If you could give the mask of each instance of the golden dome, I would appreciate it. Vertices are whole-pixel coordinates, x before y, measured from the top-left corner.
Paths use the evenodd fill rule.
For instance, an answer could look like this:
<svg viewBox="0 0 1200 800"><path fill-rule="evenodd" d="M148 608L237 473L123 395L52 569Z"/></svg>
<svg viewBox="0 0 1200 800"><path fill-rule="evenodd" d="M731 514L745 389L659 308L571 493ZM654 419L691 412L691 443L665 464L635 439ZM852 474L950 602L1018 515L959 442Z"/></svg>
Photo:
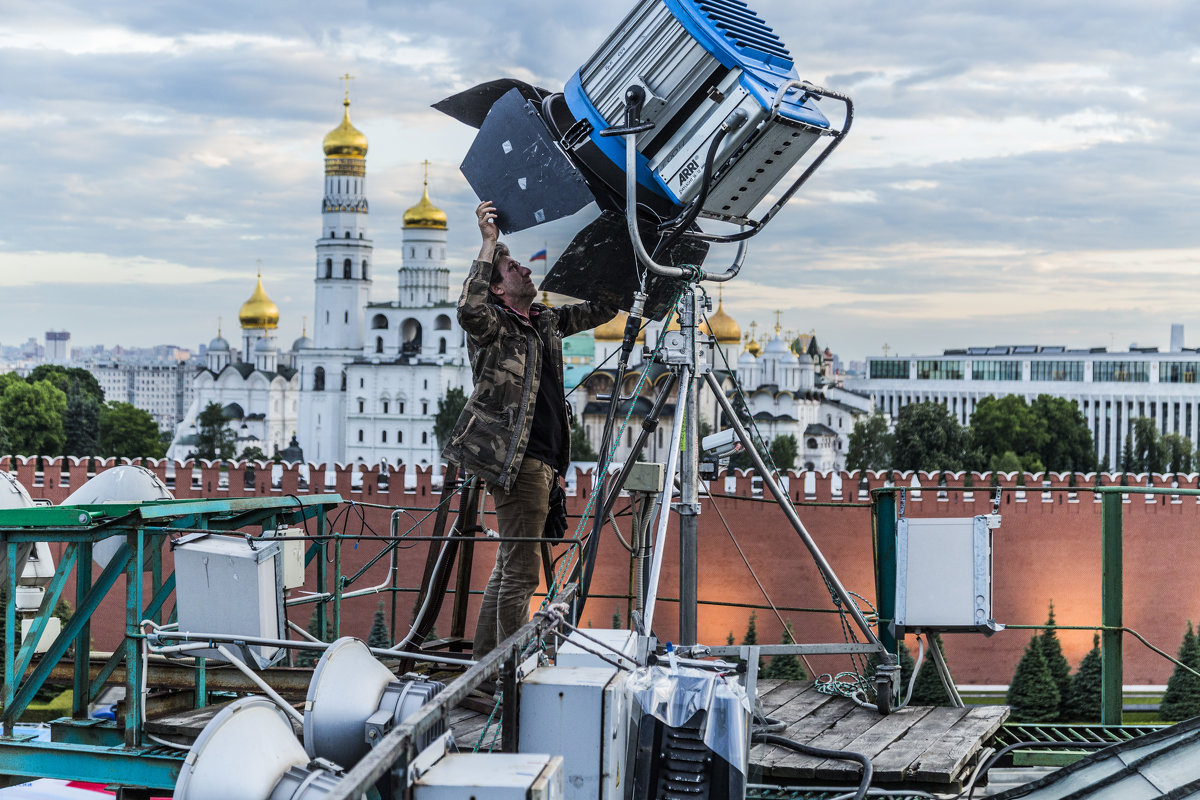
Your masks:
<svg viewBox="0 0 1200 800"><path fill-rule="evenodd" d="M403 228L420 228L445 230L447 226L447 216L445 212L433 205L430 200L426 183L422 198L417 204L406 211L403 216Z"/></svg>
<svg viewBox="0 0 1200 800"><path fill-rule="evenodd" d="M243 329L258 328L277 329L279 318L279 311L277 306L267 295L263 286L260 274L254 291L250 297L242 306L239 312L239 321Z"/></svg>
<svg viewBox="0 0 1200 800"><path fill-rule="evenodd" d="M323 144L323 149L326 156L332 158L364 158L368 150L368 144L365 135L353 126L350 121L349 112L350 101L348 95L344 101L345 110L343 119L340 125L324 137Z"/></svg>
<svg viewBox="0 0 1200 800"><path fill-rule="evenodd" d="M761 353L762 348L758 341L750 337L745 350L756 357Z"/></svg>
<svg viewBox="0 0 1200 800"><path fill-rule="evenodd" d="M707 320L707 326L720 344L738 344L741 339L741 331L739 326L733 318L723 310L723 301L719 301L718 308Z"/></svg>
<svg viewBox="0 0 1200 800"><path fill-rule="evenodd" d="M595 341L622 341L627 320L628 314L622 311L609 321L595 328L593 332ZM645 331L644 326L639 332L635 343L645 343Z"/></svg>

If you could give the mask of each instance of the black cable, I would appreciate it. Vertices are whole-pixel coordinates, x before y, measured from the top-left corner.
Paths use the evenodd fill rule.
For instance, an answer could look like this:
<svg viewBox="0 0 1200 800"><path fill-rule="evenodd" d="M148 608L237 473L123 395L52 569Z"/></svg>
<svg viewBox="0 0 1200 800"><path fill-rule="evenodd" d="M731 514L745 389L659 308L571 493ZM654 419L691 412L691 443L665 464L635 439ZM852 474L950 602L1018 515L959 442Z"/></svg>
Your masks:
<svg viewBox="0 0 1200 800"><path fill-rule="evenodd" d="M862 774L859 787L853 800L863 800L866 796L869 789L873 774L873 768L870 759L864 754L851 751L837 751L820 748L798 742L778 735L765 733L754 733L752 737L752 742L761 742L793 750L806 755L828 759L854 761L862 765Z"/></svg>

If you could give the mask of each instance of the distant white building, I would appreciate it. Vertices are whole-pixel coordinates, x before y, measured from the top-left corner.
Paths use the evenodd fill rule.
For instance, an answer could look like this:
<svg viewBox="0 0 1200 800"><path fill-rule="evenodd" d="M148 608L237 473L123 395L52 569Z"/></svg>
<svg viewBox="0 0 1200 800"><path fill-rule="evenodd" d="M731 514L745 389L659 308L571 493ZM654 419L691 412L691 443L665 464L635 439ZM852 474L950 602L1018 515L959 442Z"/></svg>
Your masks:
<svg viewBox="0 0 1200 800"><path fill-rule="evenodd" d="M713 369L728 397L736 395L739 384L758 432L768 445L777 436L794 435L800 450L795 468L813 470L843 470L849 435L856 418L870 411L870 399L831 384L825 375L832 366L832 353L818 350L814 336L805 335L787 342L776 325L775 336L762 345L750 339L743 351L740 327L720 303L699 330L715 337L717 353ZM594 448L599 448L609 401L600 398L613 393L615 369L600 368L577 389L576 411ZM652 364L634 400L632 417L623 437L617 441L616 460L625 460L666 374L666 367ZM620 347L627 315L622 314L594 331L595 346L594 365L598 366ZM663 460L674 443L669 440L676 405L669 403L663 409L659 425L642 455L648 460ZM699 418L714 431L727 427L714 400L703 388L699 395ZM639 338L633 359L639 361L643 343L653 349L663 331L662 323L650 323ZM633 364L620 389L621 396L631 396L640 381L644 364ZM618 427L629 409L626 404L618 415ZM679 327L673 322L667 330Z"/></svg>
<svg viewBox="0 0 1200 800"><path fill-rule="evenodd" d="M70 332L64 331L46 331L45 336L45 362L55 364L66 364L70 357Z"/></svg>
<svg viewBox="0 0 1200 800"><path fill-rule="evenodd" d="M178 424L183 420L195 396L193 381L196 370L190 361L155 363L145 363L122 361L102 361L85 364L85 368L95 377L104 393L106 402L124 402L148 412L153 418L161 431L174 433Z"/></svg>
<svg viewBox="0 0 1200 800"><path fill-rule="evenodd" d="M1200 441L1200 350L1184 348L1182 326L1173 326L1170 352L1159 352L1157 347L1133 348L1126 352L1108 352L1106 348L1068 349L1058 346L1004 346L949 349L939 355L868 357L866 377L846 380L847 386L870 396L875 406L893 418L906 404L929 401L947 406L961 424L968 424L979 400L988 396L1020 395L1029 402L1042 393L1076 402L1092 434L1098 456L1109 470L1117 468L1133 419L1145 416L1153 420L1161 433L1182 433L1196 446Z"/></svg>

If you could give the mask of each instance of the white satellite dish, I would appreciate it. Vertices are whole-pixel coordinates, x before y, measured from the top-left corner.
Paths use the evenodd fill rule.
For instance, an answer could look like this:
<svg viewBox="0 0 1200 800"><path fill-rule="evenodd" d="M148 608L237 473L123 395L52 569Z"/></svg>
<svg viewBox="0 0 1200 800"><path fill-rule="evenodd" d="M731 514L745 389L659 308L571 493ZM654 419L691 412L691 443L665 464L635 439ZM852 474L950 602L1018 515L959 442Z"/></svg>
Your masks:
<svg viewBox="0 0 1200 800"><path fill-rule="evenodd" d="M157 475L144 467L129 465L123 465L101 472L73 492L62 502L61 506L140 503L157 500L171 500L175 497ZM114 536L96 543L93 547L93 559L104 569L125 540L121 537Z"/></svg>
<svg viewBox="0 0 1200 800"><path fill-rule="evenodd" d="M216 715L197 738L184 762L172 797L176 800L263 800L276 797L291 800L314 799L326 796L342 776L325 766L313 764L295 736L289 718L270 701L260 697L246 697L235 701Z"/></svg>
<svg viewBox="0 0 1200 800"><path fill-rule="evenodd" d="M347 769L353 767L394 725L399 724L444 687L441 683L420 679L398 679L372 655L365 643L352 637L344 637L334 642L325 652L315 668L306 699L304 721L304 747L310 756L330 760ZM441 728L429 733L418 745L419 750L442 733Z"/></svg>

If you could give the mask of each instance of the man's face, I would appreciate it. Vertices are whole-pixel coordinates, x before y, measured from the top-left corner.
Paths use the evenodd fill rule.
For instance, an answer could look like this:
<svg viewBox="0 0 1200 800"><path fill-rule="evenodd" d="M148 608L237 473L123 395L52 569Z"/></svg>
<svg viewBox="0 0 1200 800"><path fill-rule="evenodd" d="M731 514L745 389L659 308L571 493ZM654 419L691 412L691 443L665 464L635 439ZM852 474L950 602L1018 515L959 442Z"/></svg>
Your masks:
<svg viewBox="0 0 1200 800"><path fill-rule="evenodd" d="M501 278L500 282L492 287L493 293L507 301L531 300L536 297L537 291L531 277L531 270L510 257L504 255L497 265Z"/></svg>

